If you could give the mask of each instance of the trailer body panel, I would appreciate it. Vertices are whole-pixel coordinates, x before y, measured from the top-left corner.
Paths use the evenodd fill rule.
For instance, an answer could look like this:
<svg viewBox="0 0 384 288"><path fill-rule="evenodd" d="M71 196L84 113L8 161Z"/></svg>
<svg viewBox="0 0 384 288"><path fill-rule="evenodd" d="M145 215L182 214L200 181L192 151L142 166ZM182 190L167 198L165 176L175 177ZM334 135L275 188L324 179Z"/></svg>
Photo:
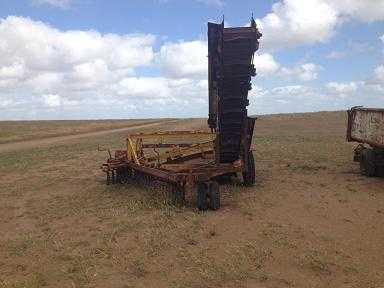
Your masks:
<svg viewBox="0 0 384 288"><path fill-rule="evenodd" d="M348 119L347 140L350 142L357 142L370 145L371 147L378 148L384 148L384 109L365 108L358 107L348 110Z"/></svg>

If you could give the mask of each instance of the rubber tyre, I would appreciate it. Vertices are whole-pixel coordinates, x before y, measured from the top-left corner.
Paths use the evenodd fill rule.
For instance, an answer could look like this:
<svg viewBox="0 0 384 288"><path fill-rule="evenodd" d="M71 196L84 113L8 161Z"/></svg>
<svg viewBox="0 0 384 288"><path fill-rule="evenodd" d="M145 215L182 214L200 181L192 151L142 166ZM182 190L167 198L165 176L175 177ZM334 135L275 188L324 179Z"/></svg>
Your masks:
<svg viewBox="0 0 384 288"><path fill-rule="evenodd" d="M254 157L252 151L249 151L248 160L248 165L243 173L243 182L245 186L250 186L254 185L256 181L255 170L255 164Z"/></svg>
<svg viewBox="0 0 384 288"><path fill-rule="evenodd" d="M174 205L180 206L184 204L185 200L185 196L184 193L183 188L176 184L171 184L172 201Z"/></svg>
<svg viewBox="0 0 384 288"><path fill-rule="evenodd" d="M197 188L197 208L201 211L206 211L208 208L208 187L207 183L198 183Z"/></svg>
<svg viewBox="0 0 384 288"><path fill-rule="evenodd" d="M110 171L107 171L106 174L106 184L108 185L112 184Z"/></svg>
<svg viewBox="0 0 384 288"><path fill-rule="evenodd" d="M212 181L209 185L209 208L213 210L217 210L219 209L221 205L220 196L219 184L215 181Z"/></svg>
<svg viewBox="0 0 384 288"><path fill-rule="evenodd" d="M369 177L373 177L376 176L377 168L375 162L375 154L373 150L369 149L365 149L360 153L362 153L361 156L360 169L363 175L365 175Z"/></svg>

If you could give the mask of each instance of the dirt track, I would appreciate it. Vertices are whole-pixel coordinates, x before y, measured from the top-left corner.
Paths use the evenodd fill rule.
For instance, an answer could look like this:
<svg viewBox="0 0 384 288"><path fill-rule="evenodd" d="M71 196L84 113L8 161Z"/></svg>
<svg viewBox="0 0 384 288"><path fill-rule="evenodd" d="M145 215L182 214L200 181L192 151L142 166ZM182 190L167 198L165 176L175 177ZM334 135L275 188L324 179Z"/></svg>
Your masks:
<svg viewBox="0 0 384 288"><path fill-rule="evenodd" d="M159 122L127 127L126 128L112 129L85 133L69 135L52 137L40 139L15 142L0 144L0 153L5 152L16 151L22 149L28 149L36 147L46 146L52 144L62 142L89 137L99 136L109 134L134 130L144 128L154 127L164 123L164 121L159 121ZM174 120L169 121L174 123Z"/></svg>

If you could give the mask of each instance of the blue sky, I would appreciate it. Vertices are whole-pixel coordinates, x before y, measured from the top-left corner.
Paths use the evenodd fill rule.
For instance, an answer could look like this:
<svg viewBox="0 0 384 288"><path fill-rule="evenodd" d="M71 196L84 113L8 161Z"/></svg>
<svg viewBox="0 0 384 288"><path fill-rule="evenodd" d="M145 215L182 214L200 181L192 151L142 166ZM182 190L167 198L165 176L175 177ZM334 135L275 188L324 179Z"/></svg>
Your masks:
<svg viewBox="0 0 384 288"><path fill-rule="evenodd" d="M253 89L250 93L249 114L281 113L344 109L356 105L384 107L384 1L378 0L280 0L256 1L202 0L118 0L112 1L90 0L16 0L0 2L0 120L17 119L83 119L106 118L185 117L203 117L207 116L206 25L207 21L221 21L223 14L227 26L245 26L253 13L259 27L264 35L254 63L259 74L253 80Z"/></svg>

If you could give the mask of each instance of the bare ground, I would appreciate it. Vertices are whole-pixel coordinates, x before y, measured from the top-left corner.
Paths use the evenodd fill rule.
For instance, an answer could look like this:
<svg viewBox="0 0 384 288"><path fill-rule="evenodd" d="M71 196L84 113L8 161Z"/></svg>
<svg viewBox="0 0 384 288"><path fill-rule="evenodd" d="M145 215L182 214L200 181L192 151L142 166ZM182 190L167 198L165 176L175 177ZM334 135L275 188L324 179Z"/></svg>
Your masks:
<svg viewBox="0 0 384 288"><path fill-rule="evenodd" d="M148 127L154 127L164 123L173 123L178 120L168 120L164 121L151 122L144 124L132 125L127 127L90 132L86 132L61 136L48 137L44 137L40 139L27 140L0 144L0 152L6 152L15 151L23 149L28 149L38 147L43 147L51 145L57 143L61 143L66 142L70 140L77 140L77 139L93 137L102 135L106 135L119 132L127 132L131 130L135 130ZM67 132L62 134L68 134Z"/></svg>
<svg viewBox="0 0 384 288"><path fill-rule="evenodd" d="M0 144L17 142L38 139L55 137L59 136L79 134L107 130L130 127L138 125L147 124L155 122L171 120L172 119L153 120L155 119L128 119L126 120L61 120L17 121L0 121Z"/></svg>
<svg viewBox="0 0 384 288"><path fill-rule="evenodd" d="M85 137L17 151L0 152L0 230L0 287L383 287L384 281L384 207L384 179L360 177L357 165L351 161L353 145L345 142L345 113L322 113L262 116L257 122L254 142L258 181L256 186L247 189L237 184L222 186L223 208L215 212L199 213L188 207L178 208L167 204L158 192L133 185L106 186L98 166L106 156L96 151L97 143L117 147L124 145L124 132ZM162 124L155 127L142 127L139 131L150 131L156 129L200 129L205 127L205 119L179 120L173 124Z"/></svg>

